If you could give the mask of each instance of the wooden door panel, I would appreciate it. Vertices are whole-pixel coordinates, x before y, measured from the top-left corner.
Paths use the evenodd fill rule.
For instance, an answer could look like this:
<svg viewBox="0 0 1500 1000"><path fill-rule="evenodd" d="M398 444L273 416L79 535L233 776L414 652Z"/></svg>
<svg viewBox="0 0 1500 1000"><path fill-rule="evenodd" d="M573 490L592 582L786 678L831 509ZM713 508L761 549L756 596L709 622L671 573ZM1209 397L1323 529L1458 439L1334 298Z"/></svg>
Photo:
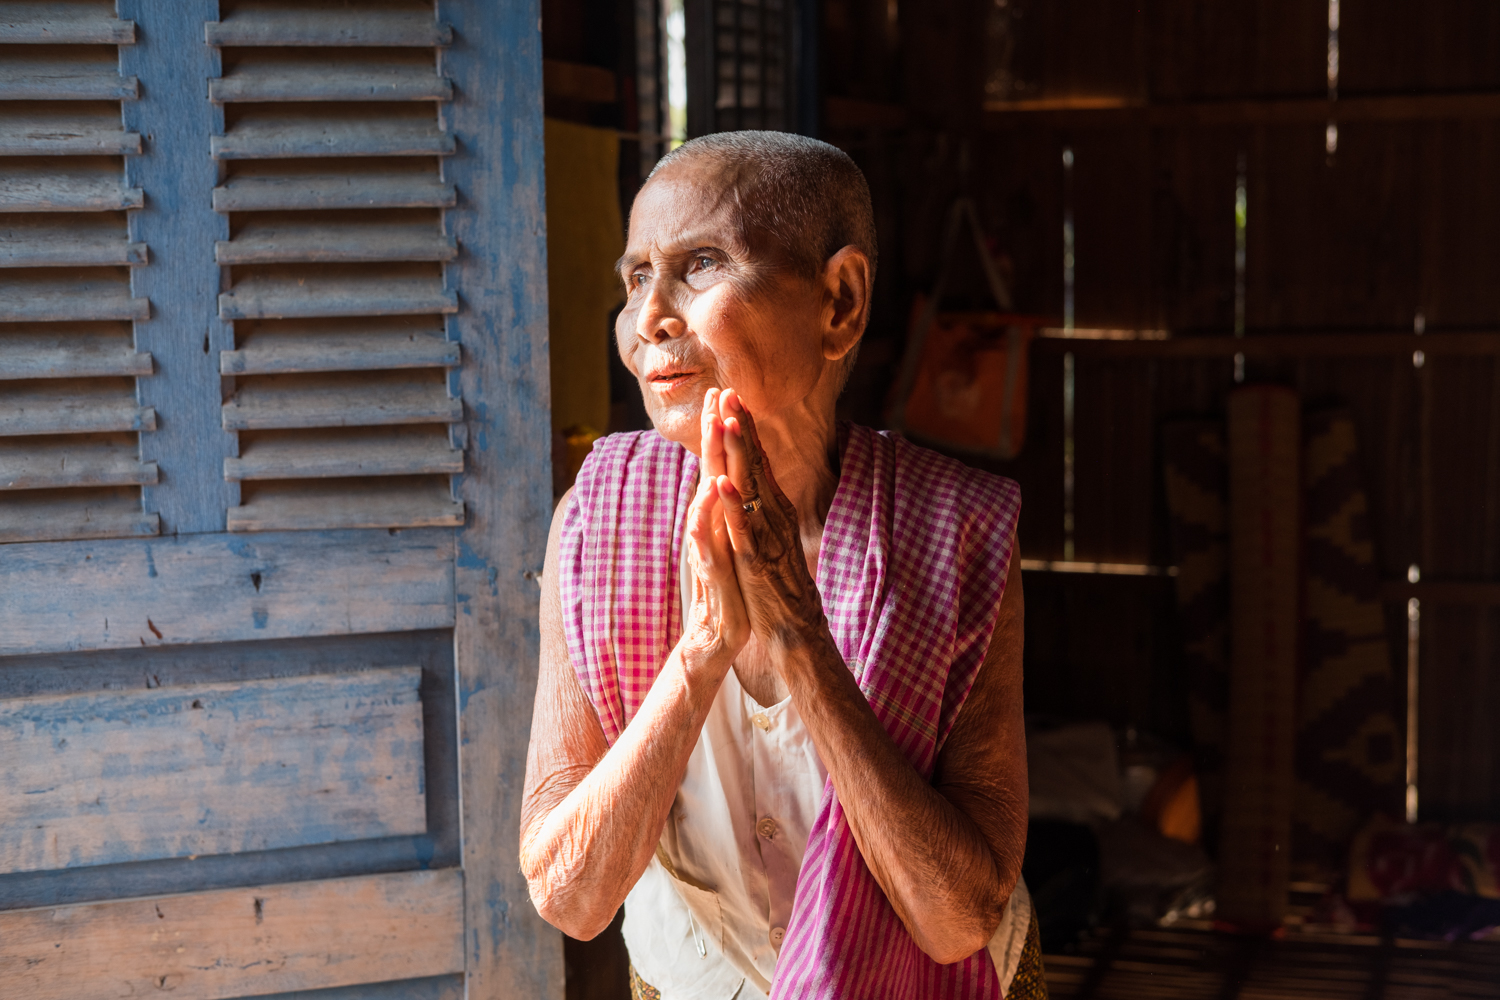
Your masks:
<svg viewBox="0 0 1500 1000"><path fill-rule="evenodd" d="M190 854L154 860L80 866L0 874L0 911L258 884L335 878L367 873L454 867L461 861L452 630L426 631L198 645L139 647L133 649L0 658L0 700L66 699L104 693L141 698L195 688L291 682L336 686L342 677L420 669L421 747L425 814L422 833L225 854ZM275 807L284 813L310 808L306 803L292 797ZM38 740L39 752L47 750L48 741ZM111 794L121 791L111 779Z"/></svg>
<svg viewBox="0 0 1500 1000"><path fill-rule="evenodd" d="M0 18L0 43L33 42L37 74L0 73L0 87L31 96L0 112L0 211L37 214L0 234L0 378L0 499L0 980L27 996L274 996L286 1000L423 1000L562 995L561 938L531 908L516 861L520 797L537 652L537 584L551 509L539 25L536 0L62 0L22 4L24 25ZM128 42L116 73L51 74L46 45Z"/></svg>
<svg viewBox="0 0 1500 1000"><path fill-rule="evenodd" d="M420 667L350 673L0 700L0 873L34 871L198 855L224 854L426 832Z"/></svg>
<svg viewBox="0 0 1500 1000"><path fill-rule="evenodd" d="M171 538L0 546L0 655L396 631L449 627L454 624L453 537L442 529L395 532L302 532L253 535L193 535Z"/></svg>
<svg viewBox="0 0 1500 1000"><path fill-rule="evenodd" d="M461 871L452 869L260 886L0 913L0 974L9 989L32 1000L110 1000L166 993L182 1000L213 1000L436 976L464 971Z"/></svg>

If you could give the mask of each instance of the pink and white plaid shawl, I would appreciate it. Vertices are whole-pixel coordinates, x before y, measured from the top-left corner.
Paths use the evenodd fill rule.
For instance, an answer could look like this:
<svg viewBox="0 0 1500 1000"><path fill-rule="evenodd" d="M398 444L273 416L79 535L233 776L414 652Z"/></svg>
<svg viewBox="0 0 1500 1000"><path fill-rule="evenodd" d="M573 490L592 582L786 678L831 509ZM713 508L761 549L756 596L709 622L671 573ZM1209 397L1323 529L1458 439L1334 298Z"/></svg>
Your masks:
<svg viewBox="0 0 1500 1000"><path fill-rule="evenodd" d="M1015 482L974 470L885 432L850 425L837 490L825 523L817 582L834 640L883 726L919 774L930 780L937 757L988 650L1006 580L1021 497ZM578 477L562 530L560 589L570 657L611 745L629 724L681 633L682 610L678 581L683 524L695 489L699 461L687 450L650 431L609 436L597 442ZM863 860L830 780L810 836L772 991L773 1000L796 998L1000 998L1000 983L987 949L953 965L938 965L917 947Z"/></svg>

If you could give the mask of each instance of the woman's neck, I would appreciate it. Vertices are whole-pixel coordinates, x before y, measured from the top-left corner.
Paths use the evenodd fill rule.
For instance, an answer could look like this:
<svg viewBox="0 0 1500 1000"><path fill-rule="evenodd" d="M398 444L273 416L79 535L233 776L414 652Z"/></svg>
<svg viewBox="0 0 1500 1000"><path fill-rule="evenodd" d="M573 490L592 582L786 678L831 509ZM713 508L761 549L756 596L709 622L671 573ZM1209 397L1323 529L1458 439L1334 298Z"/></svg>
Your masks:
<svg viewBox="0 0 1500 1000"><path fill-rule="evenodd" d="M799 409L787 415L771 414L757 420L757 431L777 484L797 510L804 543L813 542L814 550L838 485L838 433L832 413L818 414Z"/></svg>

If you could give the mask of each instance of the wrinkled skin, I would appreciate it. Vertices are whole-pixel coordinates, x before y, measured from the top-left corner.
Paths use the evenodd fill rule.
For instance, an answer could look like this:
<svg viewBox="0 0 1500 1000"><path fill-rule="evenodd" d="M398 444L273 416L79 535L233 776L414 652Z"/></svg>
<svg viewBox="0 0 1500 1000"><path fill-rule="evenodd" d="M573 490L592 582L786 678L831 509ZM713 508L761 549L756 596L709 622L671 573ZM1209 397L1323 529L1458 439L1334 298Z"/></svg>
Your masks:
<svg viewBox="0 0 1500 1000"><path fill-rule="evenodd" d="M637 714L610 748L566 652L556 574L544 573L541 622L543 646L523 808L521 863L541 916L574 937L587 939L604 930L651 859L714 695L730 668L761 705L792 696L835 786L864 859L919 947L940 963L958 961L983 947L998 925L1019 874L1025 835L1027 791L1021 693L1023 596L1015 561L987 657L928 783L913 770L882 728L833 644L814 582L823 524L837 484L838 441L833 412L846 358L863 332L869 303L870 262L853 246L834 254L814 279L787 272L766 235L745 231L736 207L748 183L740 168L700 158L677 162L653 179L636 199L621 273L629 296L616 328L622 359L638 379L655 427L702 458L700 482L687 519L685 552L693 589L682 635ZM546 565L555 566L560 518L554 521ZM740 503L759 497L762 509L746 514Z"/></svg>

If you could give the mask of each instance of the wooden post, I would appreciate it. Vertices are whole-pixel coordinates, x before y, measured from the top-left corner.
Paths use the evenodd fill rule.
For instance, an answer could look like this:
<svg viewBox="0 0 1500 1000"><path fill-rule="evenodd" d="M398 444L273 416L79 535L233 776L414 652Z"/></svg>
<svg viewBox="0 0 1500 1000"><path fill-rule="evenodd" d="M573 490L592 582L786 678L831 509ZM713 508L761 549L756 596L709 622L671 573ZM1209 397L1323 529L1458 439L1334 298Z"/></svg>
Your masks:
<svg viewBox="0 0 1500 1000"><path fill-rule="evenodd" d="M470 1000L563 996L562 936L542 921L531 904L518 865L520 806L538 654L539 580L551 511L550 418L543 164L542 67L537 0L440 0L439 19L453 26L453 44L443 53L442 72L454 82L455 99L445 110L445 129L457 139L457 154L444 161L445 180L456 184L460 204L446 215L462 252L447 269L448 287L459 294L460 310L448 320L450 336L461 342L465 362L458 376L469 413L468 456L458 489L469 516L456 538L455 588L458 608L455 630L465 902L465 958Z"/></svg>

